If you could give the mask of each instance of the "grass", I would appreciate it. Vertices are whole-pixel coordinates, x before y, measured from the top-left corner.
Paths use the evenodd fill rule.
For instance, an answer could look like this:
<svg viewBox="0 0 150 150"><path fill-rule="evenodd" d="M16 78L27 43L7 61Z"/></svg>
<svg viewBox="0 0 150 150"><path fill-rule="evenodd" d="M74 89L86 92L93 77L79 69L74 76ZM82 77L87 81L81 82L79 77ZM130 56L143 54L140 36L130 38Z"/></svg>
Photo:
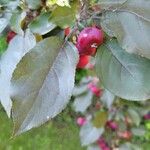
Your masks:
<svg viewBox="0 0 150 150"><path fill-rule="evenodd" d="M67 121L58 120L53 122L50 122L42 126L43 127L36 128L13 139L10 139L13 127L12 126L12 121L8 119L4 111L0 111L0 150L85 150L85 149L81 147L79 139L79 130L72 119L68 119Z"/></svg>

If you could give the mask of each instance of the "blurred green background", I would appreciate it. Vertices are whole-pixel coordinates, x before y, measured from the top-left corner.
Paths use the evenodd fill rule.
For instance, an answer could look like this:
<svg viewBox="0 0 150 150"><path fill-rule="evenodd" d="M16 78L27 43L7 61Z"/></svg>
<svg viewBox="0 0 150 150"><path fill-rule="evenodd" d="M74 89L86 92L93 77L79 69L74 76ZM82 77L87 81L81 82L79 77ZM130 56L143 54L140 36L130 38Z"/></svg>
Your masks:
<svg viewBox="0 0 150 150"><path fill-rule="evenodd" d="M13 126L12 120L8 118L2 107L0 107L0 150L85 150L85 149L81 147L80 143L79 134L79 130L75 122L71 117L72 116L67 115L67 111L66 111L58 116L53 122L49 122L42 126L34 129L15 138L11 139L11 137Z"/></svg>

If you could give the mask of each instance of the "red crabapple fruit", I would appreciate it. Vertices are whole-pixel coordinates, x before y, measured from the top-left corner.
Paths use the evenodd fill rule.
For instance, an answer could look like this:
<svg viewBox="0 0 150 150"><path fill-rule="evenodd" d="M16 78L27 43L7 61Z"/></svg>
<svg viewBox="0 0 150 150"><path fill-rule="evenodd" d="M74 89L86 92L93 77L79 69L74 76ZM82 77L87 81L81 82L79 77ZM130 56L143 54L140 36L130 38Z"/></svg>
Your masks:
<svg viewBox="0 0 150 150"><path fill-rule="evenodd" d="M71 31L70 27L68 27L64 29L65 36L68 36L69 35Z"/></svg>
<svg viewBox="0 0 150 150"><path fill-rule="evenodd" d="M10 31L9 33L8 31L7 38L7 43L9 43L16 35L16 33L12 31Z"/></svg>
<svg viewBox="0 0 150 150"><path fill-rule="evenodd" d="M85 55L80 55L79 61L77 65L78 66L76 67L81 69L86 67L85 66L89 63L90 57L91 56Z"/></svg>
<svg viewBox="0 0 150 150"><path fill-rule="evenodd" d="M78 37L76 46L78 50L80 55L94 55L96 51L96 48L103 43L104 39L104 34L102 30L96 27L87 27L81 31Z"/></svg>

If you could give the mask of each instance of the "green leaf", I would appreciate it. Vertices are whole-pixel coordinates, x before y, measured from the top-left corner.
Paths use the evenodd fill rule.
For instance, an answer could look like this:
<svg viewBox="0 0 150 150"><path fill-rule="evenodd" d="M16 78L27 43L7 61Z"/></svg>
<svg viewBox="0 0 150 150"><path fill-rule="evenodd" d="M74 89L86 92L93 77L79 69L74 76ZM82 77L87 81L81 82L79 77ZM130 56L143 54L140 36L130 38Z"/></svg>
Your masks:
<svg viewBox="0 0 150 150"><path fill-rule="evenodd" d="M115 95L110 92L106 89L103 91L103 94L100 99L103 103L105 105L106 105L107 108L110 109L116 97L115 96Z"/></svg>
<svg viewBox="0 0 150 150"><path fill-rule="evenodd" d="M17 7L19 6L20 0L8 0L8 1L7 0L4 0L6 3L4 5L7 6L7 8L9 11L13 11L14 10L14 12L17 12L15 11ZM6 12L8 16L8 14L12 14L12 12L11 13L9 12L8 13ZM8 3L6 4L6 3ZM6 1L7 1L7 2Z"/></svg>
<svg viewBox="0 0 150 150"><path fill-rule="evenodd" d="M131 100L145 100L150 98L150 70L147 68L150 68L150 60L133 54L130 54L124 51L118 44L116 40L112 39L112 40L108 41L98 49L96 57L96 71L98 76L101 80L105 88L107 89L114 94L124 99Z"/></svg>
<svg viewBox="0 0 150 150"><path fill-rule="evenodd" d="M51 13L47 12L45 13L44 13L39 16L29 24L29 27L33 33L36 33L42 35L47 33L54 29L56 26L56 25L48 21L49 19L49 17Z"/></svg>
<svg viewBox="0 0 150 150"><path fill-rule="evenodd" d="M137 54L145 57L150 59L150 42L149 44L150 38L150 8L150 1L148 0L100 0L99 4L100 4L102 9L106 9L105 13L103 13L101 21L101 25L104 31L109 35L117 38L119 42L119 43L122 47L124 49L128 52Z"/></svg>
<svg viewBox="0 0 150 150"><path fill-rule="evenodd" d="M5 18L0 18L0 33L4 30L8 23L7 19Z"/></svg>
<svg viewBox="0 0 150 150"><path fill-rule="evenodd" d="M16 13L15 13L11 16L10 23L11 29L15 32L21 35L25 34L24 33L22 29L21 24L22 20L25 18L26 14L25 12L20 12L20 11Z"/></svg>
<svg viewBox="0 0 150 150"><path fill-rule="evenodd" d="M63 7L64 6L70 7L69 2L69 0L47 0L47 4L48 6L52 6L52 5L56 4Z"/></svg>
<svg viewBox="0 0 150 150"><path fill-rule="evenodd" d="M133 109L135 108L130 108L129 110L128 108L128 112L130 116L132 119L132 120L136 126L140 126L139 125L141 121L141 118L137 111L135 110Z"/></svg>
<svg viewBox="0 0 150 150"><path fill-rule="evenodd" d="M78 84L74 87L73 94L74 97L78 96L82 94L83 94L89 90L88 87L88 85L93 79L89 77L83 77L79 84Z"/></svg>
<svg viewBox="0 0 150 150"><path fill-rule="evenodd" d="M0 0L0 5L5 5L11 0Z"/></svg>
<svg viewBox="0 0 150 150"><path fill-rule="evenodd" d="M12 82L12 86L14 90L12 94L13 106L12 112L13 116L14 124L14 134L17 135L30 129L34 127L38 127L49 120L54 117L63 110L69 101L71 96L74 85L75 70L78 60L78 52L75 46L67 41L64 46L64 42L57 37L50 37L45 39L37 44L30 52L25 55L18 65L13 75Z"/></svg>
<svg viewBox="0 0 150 150"><path fill-rule="evenodd" d="M146 131L144 127L139 127L137 128L132 128L131 130L134 136L139 136L140 137L145 135Z"/></svg>
<svg viewBox="0 0 150 150"><path fill-rule="evenodd" d="M73 96L75 96L75 97L80 95L86 93L88 89L87 84L82 84L84 85L79 85L75 86L73 92Z"/></svg>
<svg viewBox="0 0 150 150"><path fill-rule="evenodd" d="M71 4L71 8L67 7L68 6L60 7L61 6L56 7L56 8L52 13L50 19L50 21L54 22L55 24L62 28L67 28L65 27L72 26L74 24L76 17L76 16L78 9L78 2L76 1L72 3Z"/></svg>
<svg viewBox="0 0 150 150"><path fill-rule="evenodd" d="M88 146L87 150L100 150L99 146L95 144L96 145L92 145Z"/></svg>
<svg viewBox="0 0 150 150"><path fill-rule="evenodd" d="M119 150L142 150L142 148L138 146L128 142L123 144L119 147Z"/></svg>
<svg viewBox="0 0 150 150"><path fill-rule="evenodd" d="M106 123L106 122L108 119L108 113L105 111L100 111L96 113L93 120L93 125L98 128L104 127Z"/></svg>
<svg viewBox="0 0 150 150"><path fill-rule="evenodd" d="M28 8L33 9L37 9L41 6L41 2L43 1L39 0L26 0L27 5L28 3Z"/></svg>
<svg viewBox="0 0 150 150"><path fill-rule="evenodd" d="M93 143L97 141L102 134L103 134L104 130L103 128L97 128L93 126L89 121L88 123L87 123L83 126L81 128L80 133L80 137L82 146L85 146Z"/></svg>
<svg viewBox="0 0 150 150"><path fill-rule="evenodd" d="M0 37L0 55L6 50L8 45L6 41L6 38L4 37Z"/></svg>
<svg viewBox="0 0 150 150"><path fill-rule="evenodd" d="M32 48L34 47L36 43L34 35L28 31L27 31L24 36L17 35L13 38L9 44L8 48L7 49L2 55L0 61L0 68L1 72L0 77L0 100L8 115L9 116L10 116L12 103L10 98L11 86L10 82L14 69L15 71L16 66L24 55Z"/></svg>
<svg viewBox="0 0 150 150"><path fill-rule="evenodd" d="M92 103L93 93L90 91L86 91L86 93L83 93L83 94L76 97L74 101L73 106L75 111L78 112L84 113L91 104Z"/></svg>

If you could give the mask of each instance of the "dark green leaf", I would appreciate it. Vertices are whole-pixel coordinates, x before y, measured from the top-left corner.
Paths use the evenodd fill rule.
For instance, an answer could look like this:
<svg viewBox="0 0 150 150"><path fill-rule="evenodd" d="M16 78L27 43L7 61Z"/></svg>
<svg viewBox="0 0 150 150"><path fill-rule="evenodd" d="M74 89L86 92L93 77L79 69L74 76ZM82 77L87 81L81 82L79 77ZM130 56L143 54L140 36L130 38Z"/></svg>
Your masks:
<svg viewBox="0 0 150 150"><path fill-rule="evenodd" d="M99 3L102 9L105 9L105 13L103 13L101 21L101 25L104 30L111 36L116 36L120 44L126 51L140 55L150 59L150 43L149 45L150 37L150 8L150 1L148 0L100 0Z"/></svg>
<svg viewBox="0 0 150 150"><path fill-rule="evenodd" d="M24 36L16 35L11 41L7 49L2 55L0 61L0 72L1 70L0 77L0 100L2 105L5 109L8 115L9 116L10 116L12 103L10 97L11 86L10 82L14 69L15 71L16 66L24 55L32 48L34 47L36 43L34 35L28 31L27 31Z"/></svg>
<svg viewBox="0 0 150 150"><path fill-rule="evenodd" d="M93 94L91 91L86 91L86 92L81 95L80 95L76 97L74 102L73 105L75 111L78 112L84 113L89 106L90 106L92 102Z"/></svg>
<svg viewBox="0 0 150 150"><path fill-rule="evenodd" d="M80 134L81 144L84 146L91 144L97 141L102 134L103 134L104 130L103 128L97 128L92 125L93 124L89 122L87 123L83 126L82 127L80 131Z"/></svg>
<svg viewBox="0 0 150 150"><path fill-rule="evenodd" d="M58 6L52 13L51 18L50 16L50 21L54 22L55 24L62 28L65 28L69 26L72 26L75 21L78 8L78 2L76 1L72 3L71 4L71 8L64 6L66 7L62 7Z"/></svg>
<svg viewBox="0 0 150 150"><path fill-rule="evenodd" d="M8 23L8 20L5 18L0 18L0 33L4 30Z"/></svg>
<svg viewBox="0 0 150 150"><path fill-rule="evenodd" d="M130 108L129 110L128 108L128 112L133 121L136 126L139 126L140 122L141 122L141 118L139 114L136 110L133 109L135 108Z"/></svg>
<svg viewBox="0 0 150 150"><path fill-rule="evenodd" d="M108 113L105 111L100 111L96 113L94 118L93 121L93 125L98 128L104 127L104 124L105 126L107 119L108 121Z"/></svg>
<svg viewBox="0 0 150 150"><path fill-rule="evenodd" d="M0 37L0 55L7 49L7 45L8 45L6 41L6 38L4 37Z"/></svg>
<svg viewBox="0 0 150 150"><path fill-rule="evenodd" d="M54 29L56 26L56 25L48 21L49 18L51 13L47 12L48 13L44 13L39 16L33 21L29 24L29 27L33 33L36 33L42 35L47 33Z"/></svg>
<svg viewBox="0 0 150 150"><path fill-rule="evenodd" d="M28 130L34 127L37 127L54 117L64 109L69 100L71 96L74 85L74 81L75 71L78 60L78 52L75 46L68 42L62 47L63 41L56 37L50 37L45 39L37 44L30 52L25 55L18 65L13 75L12 82L12 86L14 90L12 94L13 104L13 118L15 127L14 128L14 134L19 134Z"/></svg>
<svg viewBox="0 0 150 150"><path fill-rule="evenodd" d="M21 11L18 12L13 14L10 20L10 25L12 30L17 33L21 35L25 34L24 33L22 29L21 24L22 20L25 18L26 14L25 12L19 12Z"/></svg>
<svg viewBox="0 0 150 150"><path fill-rule="evenodd" d="M42 0L26 0L27 3L29 8L32 9L38 9L41 5Z"/></svg>
<svg viewBox="0 0 150 150"><path fill-rule="evenodd" d="M98 76L101 80L105 88L107 89L116 95L122 98L130 100L145 100L150 98L150 68L150 60L133 54L130 54L124 51L119 45L116 40L112 39L113 40L108 41L103 45L99 48L96 57L96 71Z"/></svg>

